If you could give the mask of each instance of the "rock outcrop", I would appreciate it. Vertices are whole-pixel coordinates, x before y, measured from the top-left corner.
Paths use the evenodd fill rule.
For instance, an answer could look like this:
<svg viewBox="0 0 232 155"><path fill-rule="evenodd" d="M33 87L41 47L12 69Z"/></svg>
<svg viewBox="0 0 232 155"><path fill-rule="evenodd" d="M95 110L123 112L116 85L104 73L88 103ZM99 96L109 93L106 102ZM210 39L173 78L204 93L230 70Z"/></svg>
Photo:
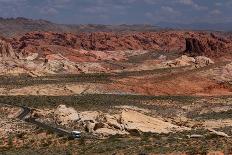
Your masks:
<svg viewBox="0 0 232 155"><path fill-rule="evenodd" d="M164 67L173 67L190 66L196 66L198 69L198 67L202 67L207 66L214 63L211 59L204 56L191 57L184 55L182 55L182 56L174 60L169 61L165 62L164 63Z"/></svg>
<svg viewBox="0 0 232 155"><path fill-rule="evenodd" d="M232 79L232 63L230 63L228 64L222 68L220 73L219 74L218 80L223 81L231 81Z"/></svg>
<svg viewBox="0 0 232 155"><path fill-rule="evenodd" d="M140 112L134 110L124 109L120 112L116 114L109 114L101 112L94 111L90 111L80 112L79 113L72 108L68 108L64 105L60 105L55 111L55 117L57 121L56 122L63 125L67 125L71 123L78 125L83 128L84 127L86 131L96 135L105 136L113 135L118 134L128 134L131 132L140 132L163 133L167 133L175 131L179 131L188 130L188 128L178 126L173 124L154 117L148 116Z"/></svg>
<svg viewBox="0 0 232 155"><path fill-rule="evenodd" d="M0 57L5 58L16 58L16 55L13 48L12 48L11 44L1 39L0 40Z"/></svg>
<svg viewBox="0 0 232 155"><path fill-rule="evenodd" d="M135 111L129 110L123 110L121 116L121 121L127 131L137 131L142 132L161 133L168 133L174 131L180 131L184 130L184 128L174 125L168 122L166 122L160 119L145 115L141 113Z"/></svg>
<svg viewBox="0 0 232 155"><path fill-rule="evenodd" d="M166 67L172 67L185 66L195 64L198 66L205 66L214 62L205 57L214 58L232 58L230 52L232 49L232 37L225 36L221 36L204 32L164 31L166 32L147 32L143 33L139 32L129 33L108 33L104 32L86 33L75 34L46 32L31 32L12 39L1 39L0 44L0 56L9 62L2 62L0 65L3 74L10 70L22 74L17 70L22 69L23 72L32 73L29 75L38 76L48 74L71 73L75 74L82 73L94 73L116 71L123 69L125 70L125 67L114 62L129 60L134 57L142 57L139 59L145 59L144 64L148 64L146 68L151 69L150 66L153 66L150 61L146 61L150 54L154 59L154 64L166 61L169 57L164 58L160 57L159 60L152 56L154 51L154 56L158 51L167 52L180 52L176 54L182 55L182 51L186 48L185 52L186 56L166 63ZM194 59L187 56L195 55ZM138 64L138 69L143 70ZM197 57L198 56L206 56L204 57Z"/></svg>
<svg viewBox="0 0 232 155"><path fill-rule="evenodd" d="M213 62L210 58L203 56L198 56L196 57L195 58L195 64L199 67L207 66L211 64L214 64L214 60Z"/></svg>
<svg viewBox="0 0 232 155"><path fill-rule="evenodd" d="M22 51L25 55L32 52L40 52L40 56L45 56L48 54L54 54L62 50L62 55L75 55L75 51L72 49L81 49L99 51L107 51L130 50L158 50L171 51L175 50L176 51L180 50L180 51L184 49L184 32L161 32L141 33L137 32L133 33L108 33L104 32L86 33L81 33L77 35L65 33L39 32L31 32L19 37L12 39L12 44L15 49Z"/></svg>
<svg viewBox="0 0 232 155"><path fill-rule="evenodd" d="M168 52L177 51L182 52L183 50L185 54L193 56L201 56L203 55L211 58L226 57L232 57L229 53L232 48L232 41L231 37L218 33L213 34L206 32L197 32L175 31L161 31L157 32L143 32L145 33L137 32L126 33L104 32L82 33L76 34L78 35L67 33L41 32L31 32L17 37L11 40L11 44L15 50L20 52L24 55L28 55L30 53L39 53L39 56L44 58L49 54L57 54L59 53L66 57L76 57L80 54L76 51L82 49L89 51L91 50L96 51L108 51L131 50L138 50L161 51L170 51Z"/></svg>
<svg viewBox="0 0 232 155"><path fill-rule="evenodd" d="M66 105L60 105L56 108L58 109L55 109L54 113L55 119L58 124L66 125L71 122L78 120L80 118L78 113L75 109L66 107Z"/></svg>
<svg viewBox="0 0 232 155"><path fill-rule="evenodd" d="M222 58L231 58L231 56L230 52L232 48L232 42L231 37L227 37L229 36L219 34L217 35L213 33L208 34L206 33L194 33L190 36L192 37L188 37L185 39L186 49L184 50L184 54L192 56L206 56L212 58L217 58L215 59Z"/></svg>
<svg viewBox="0 0 232 155"><path fill-rule="evenodd" d="M194 38L186 38L186 48L185 53L189 53L192 57L193 56L203 55L206 51L205 47L203 45L198 39Z"/></svg>

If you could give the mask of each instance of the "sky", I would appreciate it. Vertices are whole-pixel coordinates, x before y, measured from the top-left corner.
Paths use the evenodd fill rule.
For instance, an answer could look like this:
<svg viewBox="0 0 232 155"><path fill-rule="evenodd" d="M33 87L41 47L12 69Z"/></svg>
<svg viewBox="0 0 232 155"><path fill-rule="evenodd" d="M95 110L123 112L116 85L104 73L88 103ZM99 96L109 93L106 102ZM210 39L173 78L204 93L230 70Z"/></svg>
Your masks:
<svg viewBox="0 0 232 155"><path fill-rule="evenodd" d="M22 17L34 19L44 19L59 23L72 24L153 24L165 22L174 23L184 23L188 24L193 23L226 23L232 21L232 0L0 0L0 16L5 18L12 17Z"/></svg>

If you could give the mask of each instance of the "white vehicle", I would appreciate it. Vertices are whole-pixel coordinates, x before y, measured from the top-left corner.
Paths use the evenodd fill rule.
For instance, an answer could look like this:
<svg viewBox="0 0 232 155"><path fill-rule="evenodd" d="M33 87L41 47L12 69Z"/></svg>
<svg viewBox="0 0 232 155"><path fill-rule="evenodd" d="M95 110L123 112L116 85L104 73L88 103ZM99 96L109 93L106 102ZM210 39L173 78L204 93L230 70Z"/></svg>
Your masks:
<svg viewBox="0 0 232 155"><path fill-rule="evenodd" d="M75 138L80 138L81 136L81 132L79 131L72 131L71 134L72 137Z"/></svg>

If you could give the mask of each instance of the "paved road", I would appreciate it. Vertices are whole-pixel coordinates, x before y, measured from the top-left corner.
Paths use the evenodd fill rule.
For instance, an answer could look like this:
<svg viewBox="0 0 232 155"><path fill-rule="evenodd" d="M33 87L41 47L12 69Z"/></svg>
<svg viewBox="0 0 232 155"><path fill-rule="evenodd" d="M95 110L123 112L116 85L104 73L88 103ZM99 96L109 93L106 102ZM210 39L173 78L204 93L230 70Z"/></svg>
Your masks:
<svg viewBox="0 0 232 155"><path fill-rule="evenodd" d="M74 135L70 134L72 133L68 131L60 128L54 127L38 121L34 118L25 118L32 112L31 108L23 106L24 107L21 107L23 111L17 116L18 119L23 120L26 122L29 122L38 126L44 129L48 130L52 132L54 132L60 135L65 136L71 137Z"/></svg>
<svg viewBox="0 0 232 155"><path fill-rule="evenodd" d="M26 116L30 113L31 113L31 109L27 107L21 107L23 111L21 113L19 116L16 117L19 119L24 120Z"/></svg>

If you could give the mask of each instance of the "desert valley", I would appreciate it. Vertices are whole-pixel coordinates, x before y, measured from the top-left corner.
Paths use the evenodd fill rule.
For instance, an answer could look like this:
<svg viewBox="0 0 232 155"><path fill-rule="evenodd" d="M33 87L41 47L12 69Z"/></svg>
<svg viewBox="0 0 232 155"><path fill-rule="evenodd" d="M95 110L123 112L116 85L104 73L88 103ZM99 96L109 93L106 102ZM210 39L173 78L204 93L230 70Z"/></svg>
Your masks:
<svg viewBox="0 0 232 155"><path fill-rule="evenodd" d="M0 118L0 154L170 154L232 154L232 36L231 32L162 29L146 26L133 26L103 27L95 25L68 28L45 21L32 20L19 18L15 19L2 19L0 45ZM73 131L80 132L80 137L73 136ZM16 31L16 25L23 27Z"/></svg>

